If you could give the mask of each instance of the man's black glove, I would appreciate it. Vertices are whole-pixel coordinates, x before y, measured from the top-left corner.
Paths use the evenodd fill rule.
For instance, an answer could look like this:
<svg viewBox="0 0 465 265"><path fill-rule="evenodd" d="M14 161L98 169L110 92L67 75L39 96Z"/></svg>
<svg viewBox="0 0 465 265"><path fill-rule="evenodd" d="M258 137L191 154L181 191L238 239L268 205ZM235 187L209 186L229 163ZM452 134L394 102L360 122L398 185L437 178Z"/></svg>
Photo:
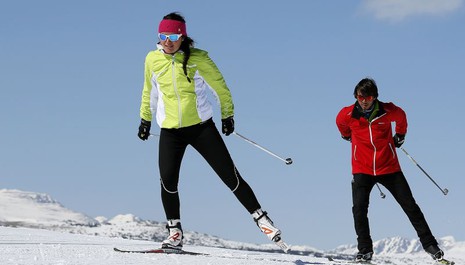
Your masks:
<svg viewBox="0 0 465 265"><path fill-rule="evenodd" d="M341 134L342 139L343 139L347 141L351 142L351 136L346 137L342 135Z"/></svg>
<svg viewBox="0 0 465 265"><path fill-rule="evenodd" d="M396 133L393 137L395 147L397 148L401 147L405 140L405 135L399 134Z"/></svg>
<svg viewBox="0 0 465 265"><path fill-rule="evenodd" d="M151 122L143 119L141 119L141 123L139 127L138 137L142 140L144 141L148 139L150 135Z"/></svg>
<svg viewBox="0 0 465 265"><path fill-rule="evenodd" d="M228 136L232 133L234 132L234 120L232 115L231 117L225 118L227 119L222 119L222 133Z"/></svg>

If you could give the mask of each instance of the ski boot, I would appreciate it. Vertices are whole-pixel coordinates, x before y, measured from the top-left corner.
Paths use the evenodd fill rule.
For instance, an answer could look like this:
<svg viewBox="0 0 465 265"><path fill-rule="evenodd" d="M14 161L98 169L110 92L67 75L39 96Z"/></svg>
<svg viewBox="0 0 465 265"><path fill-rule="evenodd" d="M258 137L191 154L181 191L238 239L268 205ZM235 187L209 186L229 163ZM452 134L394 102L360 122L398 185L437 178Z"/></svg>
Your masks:
<svg viewBox="0 0 465 265"><path fill-rule="evenodd" d="M355 263L368 264L370 264L373 256L373 251L368 249L363 249L357 253L355 259Z"/></svg>
<svg viewBox="0 0 465 265"><path fill-rule="evenodd" d="M444 259L444 252L436 245L431 245L426 248L425 249L426 252L439 264L454 265L455 263L455 262Z"/></svg>
<svg viewBox="0 0 465 265"><path fill-rule="evenodd" d="M167 230L168 228L169 233L168 237L162 243L162 248L178 249L182 249L183 245L183 232L180 221L179 219L174 219L172 220L168 220L168 224L166 226Z"/></svg>
<svg viewBox="0 0 465 265"><path fill-rule="evenodd" d="M274 225L270 218L268 216L266 211L261 211L263 210L259 209L252 213L252 216L257 225L264 234L272 241L277 245L285 252L289 251L289 246L282 240L281 235L281 231L276 227Z"/></svg>

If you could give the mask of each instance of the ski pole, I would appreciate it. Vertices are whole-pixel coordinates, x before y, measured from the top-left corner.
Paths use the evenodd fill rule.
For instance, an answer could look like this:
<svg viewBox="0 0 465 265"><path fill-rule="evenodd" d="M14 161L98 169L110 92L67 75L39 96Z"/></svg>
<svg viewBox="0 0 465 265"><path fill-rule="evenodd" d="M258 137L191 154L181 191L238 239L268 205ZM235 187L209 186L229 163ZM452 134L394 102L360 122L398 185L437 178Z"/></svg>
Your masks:
<svg viewBox="0 0 465 265"><path fill-rule="evenodd" d="M445 188L446 189L443 189L434 181L432 177L430 177L428 173L415 161L413 157L411 157L403 147L400 147L400 148L414 164L430 179L442 192L445 195L447 195L449 191Z"/></svg>
<svg viewBox="0 0 465 265"><path fill-rule="evenodd" d="M260 149L277 158L286 163L286 165L289 165L293 163L292 159L290 158L288 158L284 159L265 148L263 147L251 140L236 132L231 133L242 139L246 141Z"/></svg>
<svg viewBox="0 0 465 265"><path fill-rule="evenodd" d="M382 191L377 182L376 185L378 189L380 192L380 197L383 199L385 199L386 196Z"/></svg>

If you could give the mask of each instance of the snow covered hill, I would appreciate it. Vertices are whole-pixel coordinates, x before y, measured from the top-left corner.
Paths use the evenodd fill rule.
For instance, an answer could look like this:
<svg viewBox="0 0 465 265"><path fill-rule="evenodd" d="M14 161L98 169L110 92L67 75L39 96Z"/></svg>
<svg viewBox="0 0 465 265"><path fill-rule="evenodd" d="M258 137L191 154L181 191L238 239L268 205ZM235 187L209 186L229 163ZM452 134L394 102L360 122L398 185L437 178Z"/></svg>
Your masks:
<svg viewBox="0 0 465 265"><path fill-rule="evenodd" d="M408 239L400 237L392 237L373 242L374 252L378 255L406 254L424 253L422 246L418 239ZM456 242L453 237L449 236L450 237L439 238L438 240L441 247L448 255L450 251L458 252L465 251L465 242ZM356 245L343 245L345 246L340 246L329 252L344 254L352 254L356 252Z"/></svg>
<svg viewBox="0 0 465 265"><path fill-rule="evenodd" d="M94 219L83 214L72 211L66 208L46 194L32 192L28 192L16 190L8 190L2 189L0 192L0 224L8 226L43 227L47 228L58 227L85 226L93 227L98 225L100 223Z"/></svg>
<svg viewBox="0 0 465 265"><path fill-rule="evenodd" d="M58 202L46 194L13 190L2 189L0 192L0 226L36 228L79 234L102 236L138 240L146 240L154 242L161 242L167 236L166 223L149 220L144 220L131 214L118 215L110 219L100 216L94 219L84 214L75 212L64 207ZM280 252L281 250L274 244L259 245L255 244L238 242L227 240L214 236L192 231L184 231L184 244L234 249L256 250L272 252ZM303 246L298 248L298 251L305 253L321 253L321 251L310 247Z"/></svg>
<svg viewBox="0 0 465 265"><path fill-rule="evenodd" d="M156 221L144 220L130 214L116 216L110 219L103 217L93 218L81 213L75 212L66 208L47 194L4 189L0 191L0 254L0 264L113 264L167 264L167 259L163 258L166 263L153 263L155 258L142 255L119 255L114 253L111 246L120 246L132 248L150 248L157 247L166 235L165 224ZM209 253L216 257L198 258L194 262L192 257L176 257L180 264L218 264L222 263L235 264L325 264L325 256L331 256L348 257L356 252L355 246L351 245L341 246L333 250L323 251L307 246L291 246L291 254L282 254L274 244L260 245L231 241L209 235L191 231L185 231L185 245L188 250L199 251ZM374 243L377 264L432 264L431 258L423 252L418 240L414 240L395 237L381 240ZM465 264L465 242L455 242L453 237L440 238L441 246L446 252L446 257L452 258L459 264ZM9 261L17 260L18 255L24 259L25 263L3 263L5 256ZM95 263L89 261L103 259L90 256L102 254L109 260ZM83 263L73 262L73 255L81 255L85 257ZM127 257L132 262L126 263L118 263L119 257ZM25 262L31 260L46 261L49 257L51 262L41 263ZM69 249L70 258L66 258L66 252L58 251ZM75 254L73 249L80 249L81 254ZM65 262L53 260L56 258ZM196 263L200 259L204 262Z"/></svg>

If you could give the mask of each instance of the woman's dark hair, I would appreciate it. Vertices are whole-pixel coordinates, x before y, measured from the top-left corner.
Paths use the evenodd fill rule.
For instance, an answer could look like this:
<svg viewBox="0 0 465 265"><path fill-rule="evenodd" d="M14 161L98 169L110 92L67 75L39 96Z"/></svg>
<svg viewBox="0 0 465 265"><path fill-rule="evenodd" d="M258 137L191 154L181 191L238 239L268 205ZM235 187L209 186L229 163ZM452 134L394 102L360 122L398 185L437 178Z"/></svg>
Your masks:
<svg viewBox="0 0 465 265"><path fill-rule="evenodd" d="M187 74L187 63L189 59L190 55L190 49L194 44L194 40L188 36L182 36L184 37L181 44L180 49L184 53L183 68L184 73L186 76L188 81L191 82L191 81ZM184 23L186 23L186 22L183 16L177 12L173 12L164 16L163 19L166 19L180 21Z"/></svg>
<svg viewBox="0 0 465 265"><path fill-rule="evenodd" d="M353 93L355 98L357 98L357 94L359 91L361 95L364 96L374 96L376 99L378 96L378 89L376 83L373 79L369 78L364 78L355 86L354 93Z"/></svg>

